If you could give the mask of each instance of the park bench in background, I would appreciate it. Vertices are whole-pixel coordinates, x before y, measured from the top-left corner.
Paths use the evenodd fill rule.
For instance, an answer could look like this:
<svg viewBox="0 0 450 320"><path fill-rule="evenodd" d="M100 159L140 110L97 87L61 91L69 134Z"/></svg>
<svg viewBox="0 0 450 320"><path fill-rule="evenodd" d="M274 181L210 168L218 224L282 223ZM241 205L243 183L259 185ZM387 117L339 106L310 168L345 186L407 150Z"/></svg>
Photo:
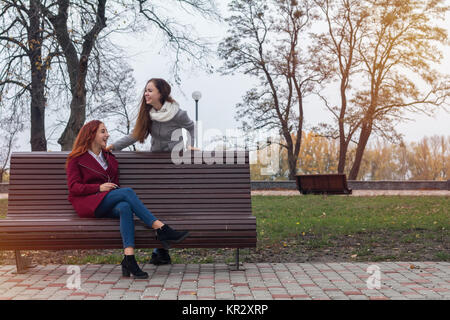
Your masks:
<svg viewBox="0 0 450 320"><path fill-rule="evenodd" d="M175 165L172 161L170 153L135 152L115 152L119 165L121 187L132 187L143 202L155 216L179 230L190 230L190 236L180 243L171 246L175 248L236 248L236 268L239 268L239 248L256 247L256 219L252 215L250 185L249 157L248 151L223 153L223 164L207 164L213 162L201 151L195 151L197 162L192 151L190 164ZM68 152L16 152L11 155L10 181L7 218L0 220L0 250L15 250L17 271L24 272L27 266L19 250L51 250L123 248L119 227L119 220L111 219L79 218L67 198L68 194L65 170L65 162ZM147 248L162 247L153 230L147 227L140 221L136 220L135 228L136 248Z"/></svg>
<svg viewBox="0 0 450 320"><path fill-rule="evenodd" d="M314 174L312 175L296 175L296 181L298 190L303 194L351 194L352 190L348 188L345 174Z"/></svg>

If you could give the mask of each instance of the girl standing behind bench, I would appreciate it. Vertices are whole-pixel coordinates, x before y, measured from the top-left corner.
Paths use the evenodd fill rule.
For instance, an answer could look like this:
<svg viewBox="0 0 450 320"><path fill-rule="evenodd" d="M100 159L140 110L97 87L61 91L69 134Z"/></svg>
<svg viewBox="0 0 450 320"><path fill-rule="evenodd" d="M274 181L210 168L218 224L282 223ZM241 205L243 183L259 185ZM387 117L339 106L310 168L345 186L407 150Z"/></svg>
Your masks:
<svg viewBox="0 0 450 320"><path fill-rule="evenodd" d="M156 218L144 205L131 188L120 188L118 179L119 173L118 163L113 154L105 150L109 135L107 129L101 121L93 120L84 125L81 129L75 141L73 148L66 161L66 170L69 193L69 200L80 217L93 218L113 218L120 219L120 229L124 250L124 257L121 263L123 275L128 276L132 273L136 278L143 279L148 278L148 274L142 271L135 260L134 251L134 227L133 212L147 225L156 230L158 239L162 242L165 249L169 249L171 241L177 243L185 239L189 235L187 231L179 232L174 230Z"/></svg>
<svg viewBox="0 0 450 320"><path fill-rule="evenodd" d="M170 152L182 139L175 141L171 140L173 131L184 128L189 132L190 139L187 140L192 144L187 146L189 150L200 150L197 148L193 147L195 139L194 132L195 124L188 116L185 110L180 109L179 104L171 97L171 87L164 79L156 78L152 78L147 83L140 103L140 107L135 127L132 133L114 142L105 149L109 151L114 150L121 150L138 141L142 143L151 135L151 152ZM156 265L171 264L171 259L168 250L162 249L155 249L149 262Z"/></svg>

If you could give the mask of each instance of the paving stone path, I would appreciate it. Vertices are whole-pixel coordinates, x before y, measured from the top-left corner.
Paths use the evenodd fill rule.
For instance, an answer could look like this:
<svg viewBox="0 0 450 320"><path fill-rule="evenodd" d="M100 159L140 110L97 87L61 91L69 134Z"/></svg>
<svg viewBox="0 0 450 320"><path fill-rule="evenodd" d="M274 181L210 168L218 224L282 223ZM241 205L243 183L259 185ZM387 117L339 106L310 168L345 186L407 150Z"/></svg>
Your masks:
<svg viewBox="0 0 450 320"><path fill-rule="evenodd" d="M7 265L0 266L0 300L32 300L36 299L51 300L70 300L74 299L93 300L101 299L110 300L126 299L137 300L212 300L216 299L247 300L297 299L302 300L329 299L362 300L398 300L419 299L450 300L450 262L380 262L371 264L363 263L244 263L242 271L231 271L227 264L179 264L160 266L145 264L142 269L150 274L149 279L141 280L123 277L121 273L120 265L84 265L78 266L56 265L37 266L31 269L25 274L15 274L15 266Z"/></svg>

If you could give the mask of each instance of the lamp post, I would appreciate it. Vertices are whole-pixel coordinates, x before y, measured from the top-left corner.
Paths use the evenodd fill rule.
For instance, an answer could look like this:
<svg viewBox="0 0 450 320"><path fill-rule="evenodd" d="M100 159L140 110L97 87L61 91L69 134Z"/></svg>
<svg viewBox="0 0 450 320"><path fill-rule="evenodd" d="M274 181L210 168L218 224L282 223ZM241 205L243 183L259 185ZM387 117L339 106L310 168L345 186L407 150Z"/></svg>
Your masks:
<svg viewBox="0 0 450 320"><path fill-rule="evenodd" d="M202 97L201 92L197 91L195 91L192 93L192 97L195 101L196 105L196 122L195 143L195 147L198 147L198 111L198 102L201 98Z"/></svg>

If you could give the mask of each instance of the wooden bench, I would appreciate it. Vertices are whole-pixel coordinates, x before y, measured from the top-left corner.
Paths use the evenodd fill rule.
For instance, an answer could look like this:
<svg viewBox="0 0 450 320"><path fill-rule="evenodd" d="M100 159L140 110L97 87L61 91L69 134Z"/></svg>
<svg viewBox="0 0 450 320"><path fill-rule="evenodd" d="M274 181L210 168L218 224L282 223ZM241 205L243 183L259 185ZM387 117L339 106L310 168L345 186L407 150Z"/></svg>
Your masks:
<svg viewBox="0 0 450 320"><path fill-rule="evenodd" d="M158 218L179 230L190 230L190 236L182 242L172 246L176 248L236 248L236 268L239 268L239 248L256 247L256 218L252 216L249 159L248 151L224 152L222 156L223 164L210 164L214 158L207 157L206 152L194 151L188 157L192 164L173 164L170 153L134 152L115 152L119 165L121 187L132 187L150 211ZM0 220L0 250L15 250L17 271L24 272L26 266L19 250L51 250L123 248L119 227L119 220L103 218L79 218L67 198L68 194L65 170L65 163L68 152L14 152L11 157L10 181L7 218ZM156 236L156 232L136 219L135 230L135 248L149 248L162 247Z"/></svg>
<svg viewBox="0 0 450 320"><path fill-rule="evenodd" d="M303 194L351 194L352 190L348 188L345 174L315 174L311 175L296 175L296 182L298 190Z"/></svg>

